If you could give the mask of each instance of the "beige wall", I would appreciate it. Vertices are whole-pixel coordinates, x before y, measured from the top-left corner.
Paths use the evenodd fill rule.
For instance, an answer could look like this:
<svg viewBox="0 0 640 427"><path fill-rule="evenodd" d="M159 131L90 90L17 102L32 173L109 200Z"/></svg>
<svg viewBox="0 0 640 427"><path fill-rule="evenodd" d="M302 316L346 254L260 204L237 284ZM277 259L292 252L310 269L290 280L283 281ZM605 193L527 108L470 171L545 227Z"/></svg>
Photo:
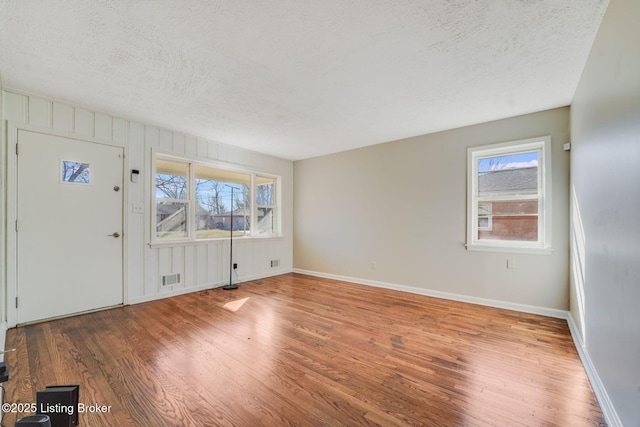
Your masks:
<svg viewBox="0 0 640 427"><path fill-rule="evenodd" d="M568 310L568 203L569 155L561 146L569 140L569 108L560 108L542 112L310 159L294 162L294 268L410 287L417 290L429 290L561 310ZM553 255L539 255L468 251L464 247L466 236L466 183L467 147L521 139L551 134L553 175ZM506 269L507 257L515 260L516 269Z"/></svg>
<svg viewBox="0 0 640 427"><path fill-rule="evenodd" d="M623 425L637 426L640 421L640 248L638 240L640 236L640 44L640 3L636 0L612 0L605 15L575 95L571 113L572 147L571 158L571 184L574 195L572 233L574 240L572 256L571 316L579 326L588 356L607 395L599 396L604 410L609 414L610 425L618 425L617 416Z"/></svg>

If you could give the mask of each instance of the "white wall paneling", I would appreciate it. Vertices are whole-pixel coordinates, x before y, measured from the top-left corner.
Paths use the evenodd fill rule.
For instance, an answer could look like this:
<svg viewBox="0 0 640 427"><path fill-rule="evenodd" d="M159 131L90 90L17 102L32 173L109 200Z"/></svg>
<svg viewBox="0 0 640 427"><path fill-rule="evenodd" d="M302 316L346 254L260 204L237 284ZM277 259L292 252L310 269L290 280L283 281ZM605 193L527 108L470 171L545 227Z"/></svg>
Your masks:
<svg viewBox="0 0 640 427"><path fill-rule="evenodd" d="M195 268L195 277L194 279L196 283L205 283L209 282L213 284L214 280L209 278L209 267L208 252L209 246L205 245L200 245L195 247L196 253L194 259L195 265L202 268Z"/></svg>
<svg viewBox="0 0 640 427"><path fill-rule="evenodd" d="M173 134L172 152L181 153L187 154L185 136L180 134Z"/></svg>
<svg viewBox="0 0 640 427"><path fill-rule="evenodd" d="M2 99L4 108L2 108L3 120L10 121L21 123L26 123L28 115L27 107L28 105L24 96L10 92L6 92L2 91ZM2 137L4 138L5 134L3 132Z"/></svg>
<svg viewBox="0 0 640 427"><path fill-rule="evenodd" d="M28 107L28 124L48 128L52 128L52 102L43 99L32 97L27 97L25 101Z"/></svg>
<svg viewBox="0 0 640 427"><path fill-rule="evenodd" d="M53 107L52 128L58 130L68 132L72 129L73 119L73 109L69 106L57 103L53 103Z"/></svg>
<svg viewBox="0 0 640 427"><path fill-rule="evenodd" d="M104 114L96 113L94 115L94 137L99 140L110 141L112 134L112 117Z"/></svg>
<svg viewBox="0 0 640 427"><path fill-rule="evenodd" d="M177 155L219 162L229 162L247 169L282 176L282 237L263 239L234 239L234 262L239 263L238 276L242 281L285 273L292 271L292 162L224 145L95 111L5 89L2 93L3 119L16 125L48 130L69 136L109 143L125 147L126 156L124 177L125 187L125 303L135 303L218 286L227 282L229 277L229 247L226 239L192 243L175 246L150 247L152 227L150 215L152 199L151 190L151 149L158 149ZM171 273L181 273L181 284L161 289L161 275ZM132 183L130 177L131 168L140 171L138 183ZM269 259L280 259L280 268L270 268ZM144 214L133 212L133 204L143 205ZM3 131L3 151L7 150L7 142ZM16 287L15 281L2 285ZM1 160L5 166L6 157Z"/></svg>
<svg viewBox="0 0 640 427"><path fill-rule="evenodd" d="M73 132L78 136L92 137L94 134L94 113L81 108L74 108L74 127Z"/></svg>
<svg viewBox="0 0 640 427"><path fill-rule="evenodd" d="M196 138L189 136L185 138L185 146L184 153L188 155L193 157L197 156L197 142Z"/></svg>

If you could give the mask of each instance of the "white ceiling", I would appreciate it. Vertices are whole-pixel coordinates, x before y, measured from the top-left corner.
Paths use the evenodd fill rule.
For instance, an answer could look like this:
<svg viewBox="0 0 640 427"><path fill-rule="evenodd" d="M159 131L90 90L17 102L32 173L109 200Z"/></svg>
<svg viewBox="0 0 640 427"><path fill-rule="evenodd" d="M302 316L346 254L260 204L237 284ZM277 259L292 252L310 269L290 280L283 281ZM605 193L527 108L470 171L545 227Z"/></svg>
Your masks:
<svg viewBox="0 0 640 427"><path fill-rule="evenodd" d="M608 0L239 0L0 0L0 69L5 87L42 95L217 141L295 160L547 109L570 104Z"/></svg>

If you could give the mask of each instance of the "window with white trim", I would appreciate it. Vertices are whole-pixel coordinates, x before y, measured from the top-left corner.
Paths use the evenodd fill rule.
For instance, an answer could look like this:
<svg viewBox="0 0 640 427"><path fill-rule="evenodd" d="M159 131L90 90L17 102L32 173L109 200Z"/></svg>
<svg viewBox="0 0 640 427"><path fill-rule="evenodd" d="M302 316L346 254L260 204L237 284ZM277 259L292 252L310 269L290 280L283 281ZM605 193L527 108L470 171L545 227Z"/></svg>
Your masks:
<svg viewBox="0 0 640 427"><path fill-rule="evenodd" d="M549 136L532 139L468 148L468 224L467 249L530 252L544 252L550 250L551 241L550 206L551 195L550 140Z"/></svg>
<svg viewBox="0 0 640 427"><path fill-rule="evenodd" d="M153 242L162 242L225 238L233 233L233 237L263 237L279 235L278 218L279 214L278 193L279 177L244 171L228 169L167 155L158 154L155 159L153 231Z"/></svg>

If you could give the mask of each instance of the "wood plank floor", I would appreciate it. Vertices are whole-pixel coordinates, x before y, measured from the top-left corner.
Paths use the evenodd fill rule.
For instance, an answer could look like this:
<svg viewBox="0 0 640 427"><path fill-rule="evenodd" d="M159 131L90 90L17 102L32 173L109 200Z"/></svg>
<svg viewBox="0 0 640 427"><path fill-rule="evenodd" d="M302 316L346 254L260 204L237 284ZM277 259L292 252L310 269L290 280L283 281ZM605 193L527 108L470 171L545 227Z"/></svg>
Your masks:
<svg viewBox="0 0 640 427"><path fill-rule="evenodd" d="M5 356L12 375L5 385L5 402L34 403L36 392L48 385L80 384L80 402L111 406L109 413L80 413L80 426L352 426L356 425L493 426L603 426L604 420L570 336L566 321L295 274L286 275L245 283L236 291L213 290L12 329L7 332L7 348L18 348ZM17 414L8 413L3 425L12 426Z"/></svg>

